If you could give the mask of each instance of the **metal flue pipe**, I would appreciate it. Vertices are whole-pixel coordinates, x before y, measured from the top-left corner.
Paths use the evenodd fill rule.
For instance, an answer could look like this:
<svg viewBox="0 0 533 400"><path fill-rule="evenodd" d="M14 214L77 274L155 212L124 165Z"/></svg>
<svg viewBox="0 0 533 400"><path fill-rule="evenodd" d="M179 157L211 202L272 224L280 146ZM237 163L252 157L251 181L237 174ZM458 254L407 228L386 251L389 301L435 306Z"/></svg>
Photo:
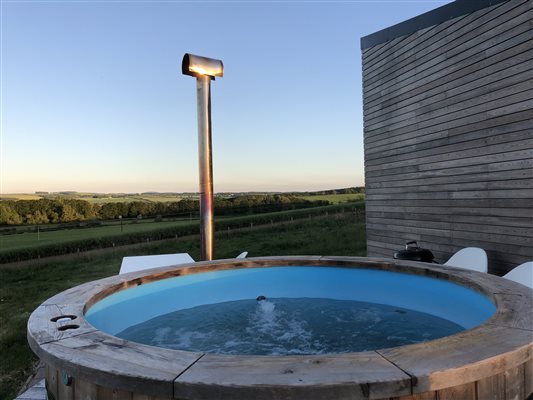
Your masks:
<svg viewBox="0 0 533 400"><path fill-rule="evenodd" d="M213 184L212 151L211 124L211 106L210 83L216 76L223 77L223 65L222 61L194 55L186 53L183 58L182 65L182 74L196 77L197 81L197 97L198 131L199 176L200 186L199 190L200 196L200 215L201 255L202 260L209 261L213 259L214 255Z"/></svg>

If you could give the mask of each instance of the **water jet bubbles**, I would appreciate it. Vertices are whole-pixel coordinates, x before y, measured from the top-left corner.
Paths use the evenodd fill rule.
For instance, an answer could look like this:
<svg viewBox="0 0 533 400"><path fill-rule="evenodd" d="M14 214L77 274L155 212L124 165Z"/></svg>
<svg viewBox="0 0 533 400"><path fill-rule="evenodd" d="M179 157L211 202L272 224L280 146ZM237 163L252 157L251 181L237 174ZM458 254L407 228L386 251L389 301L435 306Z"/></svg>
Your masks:
<svg viewBox="0 0 533 400"><path fill-rule="evenodd" d="M396 307L354 301L316 298L272 298L259 300L251 299L204 305L169 313L128 328L116 335L125 339L167 348L223 354L276 355L331 354L361 351L392 347L434 339L461 331L463 328L451 322L431 315Z"/></svg>

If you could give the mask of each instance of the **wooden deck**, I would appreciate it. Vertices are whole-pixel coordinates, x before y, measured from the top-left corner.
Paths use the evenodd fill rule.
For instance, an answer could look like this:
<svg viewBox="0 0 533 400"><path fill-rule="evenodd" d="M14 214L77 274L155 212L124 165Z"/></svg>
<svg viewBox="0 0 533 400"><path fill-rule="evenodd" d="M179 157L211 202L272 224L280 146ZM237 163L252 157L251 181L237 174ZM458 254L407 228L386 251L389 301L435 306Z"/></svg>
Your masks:
<svg viewBox="0 0 533 400"><path fill-rule="evenodd" d="M34 385L30 387L22 393L15 398L15 400L47 400L47 395L45 385L45 381L46 380L42 379Z"/></svg>
<svg viewBox="0 0 533 400"><path fill-rule="evenodd" d="M525 399L531 392L533 336L533 297L529 288L495 276L430 264L383 259L317 257L278 257L208 262L151 270L149 274L133 273L104 279L72 288L49 299L34 311L28 323L28 338L31 348L47 366L47 389L57 400L83 398L98 399L289 399L293 400L334 399L396 399L400 400L431 399ZM497 307L496 313L485 323L475 328L430 342L374 351L333 355L299 356L229 356L164 349L131 342L98 331L84 320L84 311L98 300L118 291L165 278L217 270L277 266L292 266L313 265L376 269L401 272L448 280L471 288L491 298ZM73 315L75 319L59 323L52 321L63 315Z"/></svg>

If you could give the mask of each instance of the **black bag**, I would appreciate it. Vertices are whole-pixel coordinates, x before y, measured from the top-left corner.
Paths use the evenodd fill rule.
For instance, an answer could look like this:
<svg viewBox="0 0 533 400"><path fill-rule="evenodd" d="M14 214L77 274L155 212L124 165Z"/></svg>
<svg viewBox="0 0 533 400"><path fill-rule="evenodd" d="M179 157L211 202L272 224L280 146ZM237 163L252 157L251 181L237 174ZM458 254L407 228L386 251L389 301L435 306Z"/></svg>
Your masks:
<svg viewBox="0 0 533 400"><path fill-rule="evenodd" d="M405 260L426 262L430 263L433 262L434 256L430 250L419 247L418 246L416 241L410 241L406 243L404 250L401 250L394 253L394 259Z"/></svg>

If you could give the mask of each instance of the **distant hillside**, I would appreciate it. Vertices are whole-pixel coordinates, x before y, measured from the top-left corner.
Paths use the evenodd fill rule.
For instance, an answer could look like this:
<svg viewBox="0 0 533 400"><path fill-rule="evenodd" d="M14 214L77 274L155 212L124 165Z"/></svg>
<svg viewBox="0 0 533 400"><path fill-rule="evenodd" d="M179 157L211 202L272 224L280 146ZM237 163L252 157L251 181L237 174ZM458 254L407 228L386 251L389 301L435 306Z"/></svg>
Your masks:
<svg viewBox="0 0 533 400"><path fill-rule="evenodd" d="M365 186L359 186L357 187L353 187L337 189L324 190L320 191L304 192L293 192L289 194L295 195L314 196L325 195L358 194L365 194Z"/></svg>
<svg viewBox="0 0 533 400"><path fill-rule="evenodd" d="M96 193L69 191L49 192L39 191L34 193L6 194L0 195L0 201L7 200L37 200L44 199L55 200L60 199L83 200L93 203L102 204L106 203L127 202L147 202L151 203L164 202L175 202L184 199L198 199L198 192L153 192L131 193ZM365 193L364 187L351 187L347 188L335 189L317 191L295 192L223 192L215 193L215 197L224 198L229 198L243 196L261 196L281 194L281 195L302 196L313 196L358 194Z"/></svg>

